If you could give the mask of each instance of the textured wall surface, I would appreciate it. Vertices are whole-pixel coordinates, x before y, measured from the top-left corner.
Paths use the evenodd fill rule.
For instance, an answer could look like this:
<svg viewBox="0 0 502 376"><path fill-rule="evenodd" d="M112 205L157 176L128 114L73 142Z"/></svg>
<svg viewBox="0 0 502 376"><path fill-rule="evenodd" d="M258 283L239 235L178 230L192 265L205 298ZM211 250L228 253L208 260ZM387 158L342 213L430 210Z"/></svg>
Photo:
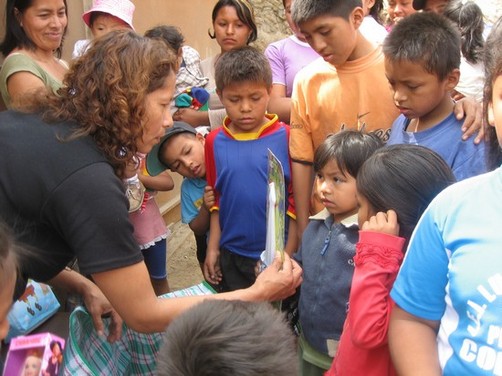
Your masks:
<svg viewBox="0 0 502 376"><path fill-rule="evenodd" d="M258 28L258 39L254 44L254 46L262 50L271 42L281 39L290 34L290 31L284 17L284 10L282 0L250 0L251 3L255 11L255 16Z"/></svg>

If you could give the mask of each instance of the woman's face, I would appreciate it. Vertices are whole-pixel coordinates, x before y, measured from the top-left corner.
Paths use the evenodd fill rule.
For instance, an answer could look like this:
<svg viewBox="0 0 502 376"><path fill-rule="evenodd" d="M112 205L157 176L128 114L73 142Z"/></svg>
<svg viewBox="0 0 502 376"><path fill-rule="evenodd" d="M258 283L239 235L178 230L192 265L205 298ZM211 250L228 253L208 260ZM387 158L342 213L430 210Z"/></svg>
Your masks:
<svg viewBox="0 0 502 376"><path fill-rule="evenodd" d="M27 357L24 364L23 373L24 376L38 376L40 372L41 366L41 359L35 356L32 356L32 355Z"/></svg>
<svg viewBox="0 0 502 376"><path fill-rule="evenodd" d="M247 45L247 42L252 32L251 28L239 19L235 8L231 6L223 6L218 12L213 25L216 40L220 47L222 52L226 52L230 50L243 47Z"/></svg>
<svg viewBox="0 0 502 376"><path fill-rule="evenodd" d="M33 0L32 5L22 13L18 13L17 16L21 26L27 36L39 50L51 52L60 47L67 24L66 8L63 0Z"/></svg>
<svg viewBox="0 0 502 376"><path fill-rule="evenodd" d="M416 11L413 7L413 0L393 0L389 2L389 9L388 9L392 22L398 22L403 18L416 12Z"/></svg>
<svg viewBox="0 0 502 376"><path fill-rule="evenodd" d="M147 95L145 101L145 117L146 121L143 124L143 134L141 139L138 143L138 152L146 154L151 151L154 145L160 142L160 138L165 134L165 130L173 125L173 121L170 110L170 105L172 100L175 87L176 79L174 72L172 72L166 78L163 86Z"/></svg>

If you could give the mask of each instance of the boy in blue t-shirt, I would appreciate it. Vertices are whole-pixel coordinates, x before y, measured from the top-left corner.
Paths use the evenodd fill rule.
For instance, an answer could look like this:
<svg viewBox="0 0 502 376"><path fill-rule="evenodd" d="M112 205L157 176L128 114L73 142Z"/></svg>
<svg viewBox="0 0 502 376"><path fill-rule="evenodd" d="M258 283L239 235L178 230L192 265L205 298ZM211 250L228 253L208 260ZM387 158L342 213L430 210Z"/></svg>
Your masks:
<svg viewBox="0 0 502 376"><path fill-rule="evenodd" d="M230 291L244 288L253 284L256 278L255 267L266 244L266 220L268 177L268 155L270 149L280 161L284 170L285 184L284 194L285 200L284 211L286 215L285 221L289 234L284 251L291 255L296 249L296 242L294 206L292 198L291 171L289 149L289 127L278 120L278 115L266 113L272 85L272 75L267 59L262 53L251 47L245 47L227 52L218 59L215 69L216 90L226 110L227 115L222 126L212 131L205 139L206 174L208 185L214 188L215 204L211 209L210 232L204 271L205 278L211 283L220 284L222 291Z"/></svg>
<svg viewBox="0 0 502 376"><path fill-rule="evenodd" d="M486 172L485 144L461 141L461 121L457 120L453 112L454 102L451 97L451 92L457 84L460 76L460 34L454 25L443 17L433 13L417 13L407 17L397 24L385 40L383 47L385 58L385 72L394 94L394 101L401 114L393 124L387 145L405 143L425 146L437 152L451 168L456 178L460 180Z"/></svg>
<svg viewBox="0 0 502 376"><path fill-rule="evenodd" d="M178 173L184 177L181 187L181 212L182 222L188 224L195 236L197 248L197 259L202 270L206 255L207 241L207 233L209 229L209 209L204 202L212 202L212 189L208 187L205 178L206 172L204 152L205 137L196 131L192 126L183 122L174 122L173 127L169 128L160 141L146 157L146 167L149 174L155 176L167 169Z"/></svg>

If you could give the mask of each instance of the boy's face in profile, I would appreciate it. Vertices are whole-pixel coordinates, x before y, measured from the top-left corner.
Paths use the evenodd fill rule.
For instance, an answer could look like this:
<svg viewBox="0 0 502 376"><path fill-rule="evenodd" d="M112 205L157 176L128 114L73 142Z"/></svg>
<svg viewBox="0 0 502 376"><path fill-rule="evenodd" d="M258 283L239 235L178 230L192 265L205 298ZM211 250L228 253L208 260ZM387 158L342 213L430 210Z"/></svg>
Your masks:
<svg viewBox="0 0 502 376"><path fill-rule="evenodd" d="M358 35L357 29L364 18L364 13L362 8L358 7L353 10L348 19L329 15L320 16L299 24L300 30L305 37L310 46L326 61L335 66L343 65L345 62L357 59L359 57L356 50Z"/></svg>
<svg viewBox="0 0 502 376"><path fill-rule="evenodd" d="M206 174L204 146L205 142L204 136L198 134L183 133L173 136L168 140L166 145L162 149L162 154L160 158L162 162L169 166L172 171L176 172L185 177L190 178L204 178Z"/></svg>
<svg viewBox="0 0 502 376"><path fill-rule="evenodd" d="M488 121L490 125L496 127L496 131L499 144L502 145L502 75L499 75L493 83L493 89L492 96L488 104Z"/></svg>
<svg viewBox="0 0 502 376"><path fill-rule="evenodd" d="M358 209L356 195L356 179L349 174L341 170L335 160L330 160L321 170L316 173L316 189L321 201L329 213L333 215L336 223L356 213Z"/></svg>
<svg viewBox="0 0 502 376"><path fill-rule="evenodd" d="M436 124L444 118L443 113L447 108L451 113L452 103L450 93L458 83L459 73L458 68L451 72L444 80L440 80L436 74L427 72L421 62L413 62L405 60L395 61L385 58L385 72L393 93L394 103L402 114L409 119L418 118L421 120L435 119L436 114L442 118L436 120Z"/></svg>
<svg viewBox="0 0 502 376"><path fill-rule="evenodd" d="M233 133L251 133L259 131L264 124L270 120L265 117L270 96L270 88L265 83L248 81L234 83L225 87L222 91L218 91L218 95L226 110L227 114L231 121L228 127Z"/></svg>

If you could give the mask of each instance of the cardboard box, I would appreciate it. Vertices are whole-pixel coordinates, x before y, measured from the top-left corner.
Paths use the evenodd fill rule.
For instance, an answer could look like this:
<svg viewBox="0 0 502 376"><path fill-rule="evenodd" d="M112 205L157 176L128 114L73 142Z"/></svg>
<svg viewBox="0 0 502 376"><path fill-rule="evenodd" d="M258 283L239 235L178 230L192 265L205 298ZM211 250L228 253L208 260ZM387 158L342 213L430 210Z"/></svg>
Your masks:
<svg viewBox="0 0 502 376"><path fill-rule="evenodd" d="M25 336L14 337L11 341L4 368L3 376L43 376L42 371L48 372L50 376L57 374L62 365L62 359L65 342L62 338L50 333L42 333ZM53 349L54 351L54 359L53 356Z"/></svg>

